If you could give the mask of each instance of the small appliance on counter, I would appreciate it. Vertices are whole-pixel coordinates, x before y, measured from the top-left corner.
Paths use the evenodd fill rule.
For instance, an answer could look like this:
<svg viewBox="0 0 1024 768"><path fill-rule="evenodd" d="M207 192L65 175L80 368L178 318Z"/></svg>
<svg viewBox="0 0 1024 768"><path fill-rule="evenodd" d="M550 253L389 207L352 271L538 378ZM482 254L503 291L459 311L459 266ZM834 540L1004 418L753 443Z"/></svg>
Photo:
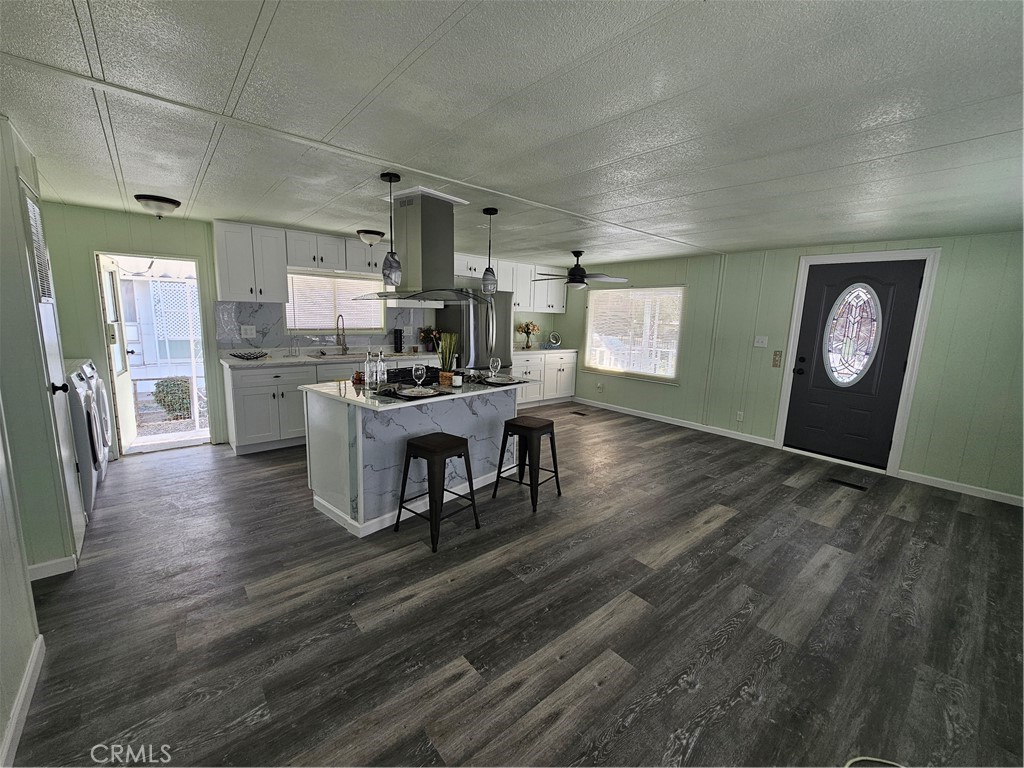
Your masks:
<svg viewBox="0 0 1024 768"><path fill-rule="evenodd" d="M393 345L395 354L403 352L403 330L399 328L395 328L393 332Z"/></svg>
<svg viewBox="0 0 1024 768"><path fill-rule="evenodd" d="M387 384L400 384L415 385L415 381L412 374L412 367L387 369ZM425 386L435 385L439 383L440 368L431 366L425 366L425 377L422 383Z"/></svg>

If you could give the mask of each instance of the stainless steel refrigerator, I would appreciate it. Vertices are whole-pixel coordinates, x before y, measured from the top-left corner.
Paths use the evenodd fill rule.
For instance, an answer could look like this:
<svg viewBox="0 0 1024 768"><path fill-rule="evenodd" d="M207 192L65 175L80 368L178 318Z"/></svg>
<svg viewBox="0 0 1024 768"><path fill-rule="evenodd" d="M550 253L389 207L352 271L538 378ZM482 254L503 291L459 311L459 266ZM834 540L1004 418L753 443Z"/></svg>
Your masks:
<svg viewBox="0 0 1024 768"><path fill-rule="evenodd" d="M487 370L491 357L500 357L503 369L509 369L512 363L513 333L512 292L498 292L489 296L475 289L472 293L478 299L456 304L449 304L436 312L435 320L437 328L443 331L453 331L459 334L459 364L461 368Z"/></svg>

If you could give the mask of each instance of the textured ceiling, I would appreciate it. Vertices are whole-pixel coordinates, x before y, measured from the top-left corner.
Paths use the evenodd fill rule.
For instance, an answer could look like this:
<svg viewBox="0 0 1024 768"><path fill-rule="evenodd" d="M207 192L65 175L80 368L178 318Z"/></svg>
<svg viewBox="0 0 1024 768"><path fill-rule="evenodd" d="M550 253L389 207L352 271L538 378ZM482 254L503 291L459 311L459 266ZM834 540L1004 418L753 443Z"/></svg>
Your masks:
<svg viewBox="0 0 1024 768"><path fill-rule="evenodd" d="M1022 3L1018 2L749 1L409 0L3 0L0 4L0 105L38 157L44 198L138 212L132 195L143 191L181 198L180 217L233 219L351 234L359 227L387 228L381 170L399 169L405 186L431 186L471 202L456 210L456 248L469 254L486 252L486 219L479 209L493 204L497 256L569 265L568 250L583 247L594 262L1021 228Z"/></svg>

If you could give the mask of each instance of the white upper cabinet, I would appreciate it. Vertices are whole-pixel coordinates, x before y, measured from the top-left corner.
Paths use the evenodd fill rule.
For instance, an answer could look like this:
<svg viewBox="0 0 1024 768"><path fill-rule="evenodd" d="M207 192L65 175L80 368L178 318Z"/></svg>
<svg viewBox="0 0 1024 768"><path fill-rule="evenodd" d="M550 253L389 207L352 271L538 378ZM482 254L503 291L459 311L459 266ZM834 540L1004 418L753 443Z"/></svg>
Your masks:
<svg viewBox="0 0 1024 768"><path fill-rule="evenodd" d="M217 280L217 299L223 301L262 302L283 303L287 302L286 245L284 230L229 222L214 221L215 265Z"/></svg>
<svg viewBox="0 0 1024 768"><path fill-rule="evenodd" d="M533 311L533 279L535 275L535 267L529 264L515 263L513 307L514 311Z"/></svg>
<svg viewBox="0 0 1024 768"><path fill-rule="evenodd" d="M565 313L565 289L564 276L560 279L546 280L534 283L534 312ZM545 266L537 266L538 277L542 273L561 275L567 275L567 270L563 268Z"/></svg>
<svg viewBox="0 0 1024 768"><path fill-rule="evenodd" d="M309 269L342 270L346 269L345 250L345 242L343 238L293 230L287 230L287 265L291 267Z"/></svg>
<svg viewBox="0 0 1024 768"><path fill-rule="evenodd" d="M371 248L360 240L355 238L344 238L345 250L345 270L349 272L368 274L380 274L383 260L387 252L387 248L383 242L375 248Z"/></svg>
<svg viewBox="0 0 1024 768"><path fill-rule="evenodd" d="M456 253L455 257L454 272L455 276L474 278L482 278L487 265L487 259L480 257L464 254Z"/></svg>
<svg viewBox="0 0 1024 768"><path fill-rule="evenodd" d="M514 292L515 286L516 265L514 262L502 261L494 262L498 284L498 291L509 292Z"/></svg>

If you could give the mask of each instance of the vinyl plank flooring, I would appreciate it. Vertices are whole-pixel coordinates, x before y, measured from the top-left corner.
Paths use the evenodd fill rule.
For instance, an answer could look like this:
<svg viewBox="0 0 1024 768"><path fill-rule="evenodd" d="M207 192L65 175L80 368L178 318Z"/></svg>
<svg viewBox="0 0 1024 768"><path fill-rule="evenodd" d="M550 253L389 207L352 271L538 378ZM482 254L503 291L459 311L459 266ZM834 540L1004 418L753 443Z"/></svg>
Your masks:
<svg viewBox="0 0 1024 768"><path fill-rule="evenodd" d="M481 493L479 531L465 515L444 521L438 554L430 553L426 526L418 519L359 540L312 508L303 447L238 457L220 445L123 458L114 464L97 498L78 571L32 584L47 654L15 761L16 765L89 765L89 749L99 742L168 744L174 765L508 765L838 765L863 752L905 763L1021 765L1021 510L725 437L572 403L530 411L556 420L564 495L545 485L535 515L526 489L505 485L495 501Z"/></svg>

